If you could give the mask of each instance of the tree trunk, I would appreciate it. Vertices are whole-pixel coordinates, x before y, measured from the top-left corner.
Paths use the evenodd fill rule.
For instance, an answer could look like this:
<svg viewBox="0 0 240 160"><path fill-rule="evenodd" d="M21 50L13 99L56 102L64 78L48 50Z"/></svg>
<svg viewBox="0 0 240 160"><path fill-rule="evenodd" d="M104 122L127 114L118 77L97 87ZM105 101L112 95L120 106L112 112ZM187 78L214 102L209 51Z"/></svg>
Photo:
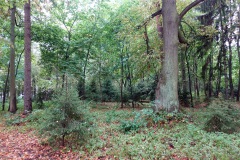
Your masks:
<svg viewBox="0 0 240 160"><path fill-rule="evenodd" d="M161 23L160 22L160 15L157 15L156 18L157 30L159 39L162 39L163 37L163 28ZM161 10L160 5L161 4L157 2L156 6L157 8L157 10Z"/></svg>
<svg viewBox="0 0 240 160"><path fill-rule="evenodd" d="M120 56L121 62L121 76L120 89L120 96L121 104L121 108L123 108L123 78L124 78L123 74L124 70L123 72L124 68L123 61L123 54L122 52Z"/></svg>
<svg viewBox="0 0 240 160"><path fill-rule="evenodd" d="M240 64L240 27L238 27L237 43L237 50L238 56L239 66ZM237 97L237 101L239 101L240 91L240 66L238 70L239 74L238 72L239 77L238 80L238 90ZM240 12L238 9L238 21L240 21Z"/></svg>
<svg viewBox="0 0 240 160"><path fill-rule="evenodd" d="M191 107L193 107L193 103L192 88L192 82L190 70L190 66L188 57L189 57L187 54L187 48L185 52L185 57L187 64L188 78L189 84L188 82L189 86L189 91L191 103Z"/></svg>
<svg viewBox="0 0 240 160"><path fill-rule="evenodd" d="M178 28L179 24L177 11L176 8L176 0L164 0L162 1L163 15L163 39L164 43L163 50L164 52L163 65L161 70L159 79L156 90L156 102L155 111L157 112L163 109L167 111L168 112L174 112L178 111L179 107L178 92Z"/></svg>
<svg viewBox="0 0 240 160"><path fill-rule="evenodd" d="M197 60L195 57L194 61L195 75L194 74L195 78L194 84L195 92L196 92L195 97L196 95L198 99L200 97L199 88L198 75L197 77L198 73L198 67Z"/></svg>
<svg viewBox="0 0 240 160"><path fill-rule="evenodd" d="M229 6L229 10L230 16L229 15L230 20L229 29L230 27L228 39L229 56L228 64L229 68L229 76L228 74L229 78L230 94L230 96L233 100L234 96L234 89L233 85L232 70L232 45L231 47L232 41L232 36L233 36L231 28L232 28L233 24L233 16L231 16L232 12L232 6L231 8L232 4L232 1L230 1L231 3Z"/></svg>
<svg viewBox="0 0 240 160"><path fill-rule="evenodd" d="M32 101L31 84L31 15L30 4L30 0L27 0L29 1L25 3L24 8L24 15L25 13L24 20L24 25L25 23L24 32L24 36L25 58L24 75L24 114L28 114L27 113L32 111Z"/></svg>
<svg viewBox="0 0 240 160"><path fill-rule="evenodd" d="M210 62L209 75L208 79L209 77L208 82L208 98L211 98L212 96L212 85L213 71L213 51L211 51L209 57L210 55L210 61L209 59Z"/></svg>
<svg viewBox="0 0 240 160"><path fill-rule="evenodd" d="M2 103L2 111L6 110L5 109L5 105L6 97L8 82L9 78L10 64L9 62L8 67L7 75L6 79L3 92L3 96L2 100L3 98Z"/></svg>
<svg viewBox="0 0 240 160"><path fill-rule="evenodd" d="M90 49L91 49L92 42L90 42L87 53L84 66L83 77L83 82L82 86L83 84L82 89L83 89L82 92L82 99L85 99L86 97L85 89L86 75L86 71L89 57L90 53Z"/></svg>
<svg viewBox="0 0 240 160"><path fill-rule="evenodd" d="M15 17L16 7L14 2L13 7L11 10L11 38L10 54L11 54L10 57L10 105L9 110L11 113L15 113L17 109L16 100L16 95L15 78Z"/></svg>
<svg viewBox="0 0 240 160"><path fill-rule="evenodd" d="M186 101L187 99L187 91L188 93L187 88L187 84L186 71L185 56L185 55L183 52L181 55L181 64L182 78L182 91L183 97Z"/></svg>

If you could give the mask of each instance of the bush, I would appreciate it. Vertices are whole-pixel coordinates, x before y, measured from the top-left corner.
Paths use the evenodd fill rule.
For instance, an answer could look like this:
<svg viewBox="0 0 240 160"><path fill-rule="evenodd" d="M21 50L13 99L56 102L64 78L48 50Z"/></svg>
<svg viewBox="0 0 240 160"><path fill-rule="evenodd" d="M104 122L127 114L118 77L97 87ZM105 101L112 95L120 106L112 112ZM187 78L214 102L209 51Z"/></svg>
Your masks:
<svg viewBox="0 0 240 160"><path fill-rule="evenodd" d="M120 127L122 131L127 132L133 131L137 131L144 127L149 126L156 126L164 124L166 124L171 121L184 121L185 117L186 117L184 114L180 113L172 113L162 112L156 113L151 109L144 109L139 112L136 112L133 120L125 120L121 122L121 126Z"/></svg>
<svg viewBox="0 0 240 160"><path fill-rule="evenodd" d="M86 133L88 129L89 126L90 128L89 122L86 116L88 111L86 107L82 105L80 99L79 99L77 91L73 89L69 89L69 90L64 89L62 90L57 92L53 101L55 105L55 106L47 108L45 113L47 113L40 119L40 134L41 134L45 137L47 137L49 141L54 140L61 140L61 145L64 146L65 144L65 137L68 135L76 135L73 137L82 139L83 140Z"/></svg>
<svg viewBox="0 0 240 160"><path fill-rule="evenodd" d="M23 121L20 115L16 114L8 113L4 115L5 119L6 119L5 124L8 126L16 125L20 125Z"/></svg>
<svg viewBox="0 0 240 160"><path fill-rule="evenodd" d="M239 130L240 122L240 110L238 109L230 103L228 102L213 102L209 107L210 112L206 115L207 121L205 122L204 129L205 130L209 132L220 132L231 133L235 132Z"/></svg>
<svg viewBox="0 0 240 160"><path fill-rule="evenodd" d="M106 79L103 83L102 90L102 97L103 95L102 99L103 97L102 101L112 101L116 99L115 91L114 86L113 86L111 81L110 79Z"/></svg>
<svg viewBox="0 0 240 160"><path fill-rule="evenodd" d="M100 93L99 93L95 79L92 79L89 85L87 86L86 87L86 95L88 100L99 101L100 101L101 97L100 99Z"/></svg>

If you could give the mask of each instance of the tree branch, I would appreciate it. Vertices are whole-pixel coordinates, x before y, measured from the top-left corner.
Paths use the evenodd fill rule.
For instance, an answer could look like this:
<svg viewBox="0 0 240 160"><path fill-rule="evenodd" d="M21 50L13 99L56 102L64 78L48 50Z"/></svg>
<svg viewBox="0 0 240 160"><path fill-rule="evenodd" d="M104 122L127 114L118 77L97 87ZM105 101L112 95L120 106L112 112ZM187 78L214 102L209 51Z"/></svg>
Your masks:
<svg viewBox="0 0 240 160"><path fill-rule="evenodd" d="M159 10L151 15L151 18L153 18L158 15L162 14L162 9Z"/></svg>
<svg viewBox="0 0 240 160"><path fill-rule="evenodd" d="M190 4L180 13L179 17L179 21L181 21L181 20L185 15L187 12L200 3L206 0L196 0Z"/></svg>
<svg viewBox="0 0 240 160"><path fill-rule="evenodd" d="M158 15L162 14L162 9L159 10L154 13L149 17L141 24L137 26L137 29L139 29L147 24L150 20Z"/></svg>
<svg viewBox="0 0 240 160"><path fill-rule="evenodd" d="M179 15L179 23L181 23L181 19L184 17L187 12L200 3L206 0L195 0L195 1L188 5ZM188 43L184 36L180 30L179 28L178 34L179 42L181 43L188 44Z"/></svg>

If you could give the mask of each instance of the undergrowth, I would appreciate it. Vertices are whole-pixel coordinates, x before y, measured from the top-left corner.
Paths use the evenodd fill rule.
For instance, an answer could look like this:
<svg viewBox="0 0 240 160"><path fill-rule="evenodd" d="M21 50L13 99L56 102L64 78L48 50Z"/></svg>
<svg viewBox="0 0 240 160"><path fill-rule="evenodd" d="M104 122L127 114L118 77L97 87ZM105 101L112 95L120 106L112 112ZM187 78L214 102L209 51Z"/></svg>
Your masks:
<svg viewBox="0 0 240 160"><path fill-rule="evenodd" d="M207 120L205 123L204 130L205 130L209 132L220 132L231 133L235 132L240 131L240 109L237 109L231 102L221 101L214 101L209 105L207 114L206 115Z"/></svg>
<svg viewBox="0 0 240 160"><path fill-rule="evenodd" d="M187 116L182 113L168 113L163 111L158 113L154 113L153 110L149 108L150 109L144 109L140 111L134 113L134 118L131 120L122 120L121 122L120 129L124 132L126 133L132 131L138 131L142 128L146 127L150 127L154 126L157 127L162 126L166 124L168 124L172 122L177 122L181 121L184 122L187 120Z"/></svg>
<svg viewBox="0 0 240 160"><path fill-rule="evenodd" d="M99 109L98 107L90 110L93 123L96 126L92 132L88 132L88 140L78 151L82 156L88 157L88 159L95 159L100 157L104 158L111 157L111 159L167 159L202 159L206 160L219 159L239 159L240 151L240 134L236 127L235 132L224 132L217 130L211 132L204 130L207 123L215 114L219 114L225 118L229 118L236 125L238 121L237 110L232 103L226 102L212 102L208 107L197 109L189 109L183 113L173 114L169 114L164 112L157 114L153 113L150 109L137 110L133 111L130 109L119 109L115 108L111 109ZM43 117L48 110L36 110L26 118L18 117L9 121L9 125L16 124L20 121L29 125L37 127L41 121L41 117ZM228 125L224 123L221 129L225 129L224 125ZM235 113L229 113L230 111Z"/></svg>

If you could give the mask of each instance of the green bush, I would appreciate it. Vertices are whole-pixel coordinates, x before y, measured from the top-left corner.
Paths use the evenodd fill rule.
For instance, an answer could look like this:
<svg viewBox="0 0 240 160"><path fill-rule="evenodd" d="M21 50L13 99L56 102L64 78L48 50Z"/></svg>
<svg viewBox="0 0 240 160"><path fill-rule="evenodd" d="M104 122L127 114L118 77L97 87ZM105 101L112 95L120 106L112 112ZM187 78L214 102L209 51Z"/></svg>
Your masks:
<svg viewBox="0 0 240 160"><path fill-rule="evenodd" d="M186 116L182 113L172 113L162 112L156 113L151 109L144 109L139 112L135 112L135 116L133 120L123 120L120 127L122 131L127 132L133 131L137 131L142 128L147 126L151 126L161 124L166 124L171 121L182 121L184 120Z"/></svg>
<svg viewBox="0 0 240 160"><path fill-rule="evenodd" d="M22 123L23 121L23 120L20 116L19 114L6 113L4 116L5 120L6 119L5 123L7 126L18 125Z"/></svg>
<svg viewBox="0 0 240 160"><path fill-rule="evenodd" d="M99 89L97 88L97 84L95 79L93 79L89 82L91 83L87 85L86 88L86 95L88 100L99 101L101 100Z"/></svg>
<svg viewBox="0 0 240 160"><path fill-rule="evenodd" d="M110 79L106 79L103 83L102 90L102 99L103 97L102 101L108 102L106 101L112 101L116 100L115 89L113 85L111 80Z"/></svg>
<svg viewBox="0 0 240 160"><path fill-rule="evenodd" d="M57 92L53 101L55 105L46 109L45 115L41 118L39 119L40 123L40 134L41 134L45 137L47 137L49 141L56 140L61 140L61 145L65 145L65 139L67 135L73 136L73 134L75 138L80 138L80 140L84 140L84 138L90 126L89 120L87 116L88 112L87 108L82 104L81 103L80 99L79 99L77 91L73 89L69 89L69 90L64 89L62 90Z"/></svg>
<svg viewBox="0 0 240 160"><path fill-rule="evenodd" d="M205 130L209 132L219 132L232 133L238 131L239 131L240 121L240 110L238 109L229 102L225 102L219 103L213 102L209 107L209 111L207 115L206 114L207 121L205 122L204 129Z"/></svg>

